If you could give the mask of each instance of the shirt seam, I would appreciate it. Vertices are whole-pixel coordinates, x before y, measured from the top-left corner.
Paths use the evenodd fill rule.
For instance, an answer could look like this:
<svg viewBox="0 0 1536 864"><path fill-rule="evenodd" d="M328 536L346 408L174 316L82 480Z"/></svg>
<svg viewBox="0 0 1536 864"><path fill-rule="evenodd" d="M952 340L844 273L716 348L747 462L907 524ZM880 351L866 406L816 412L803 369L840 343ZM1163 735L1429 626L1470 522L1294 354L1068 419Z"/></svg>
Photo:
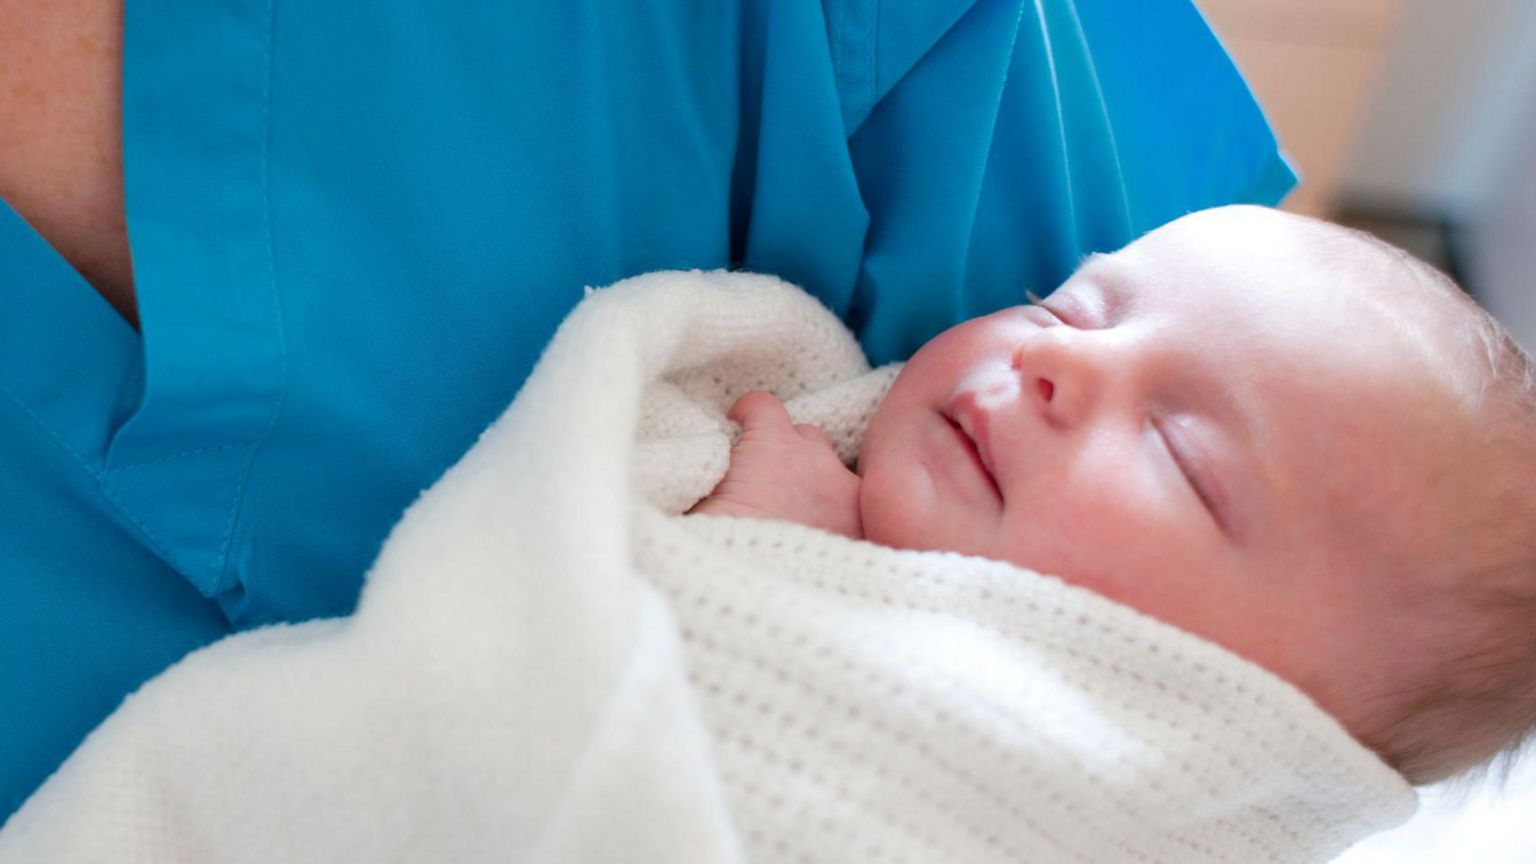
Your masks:
<svg viewBox="0 0 1536 864"><path fill-rule="evenodd" d="M76 450L33 409L10 389L4 385L0 385L0 394L3 394L34 422L61 449L66 453L93 479L99 479L101 473L98 469L92 468L88 461Z"/></svg>
<svg viewBox="0 0 1536 864"><path fill-rule="evenodd" d="M74 461L93 483L97 491L101 495L139 531L150 549L164 561L169 562L173 561L166 547L148 526L141 521L127 504L114 494L106 482L108 472L95 468L29 405L6 386L0 384L0 392L14 404L65 453Z"/></svg>
<svg viewBox="0 0 1536 864"><path fill-rule="evenodd" d="M102 476L110 475L173 461L189 456L218 451L248 447L257 444L259 439L254 439L198 448L146 461L105 469L99 472Z"/></svg>
<svg viewBox="0 0 1536 864"><path fill-rule="evenodd" d="M227 514L220 546L213 563L218 573L217 581L221 584L229 583L229 556L236 525L241 515L255 461L264 443L269 439L286 400L288 373L285 318L275 273L270 182L272 73L272 47L275 13L275 0L266 3L266 18L263 42L262 139L260 164L263 246L267 282L276 315L276 327L279 357L277 391L264 430L251 444L251 451L243 468ZM225 616L233 619L229 609Z"/></svg>

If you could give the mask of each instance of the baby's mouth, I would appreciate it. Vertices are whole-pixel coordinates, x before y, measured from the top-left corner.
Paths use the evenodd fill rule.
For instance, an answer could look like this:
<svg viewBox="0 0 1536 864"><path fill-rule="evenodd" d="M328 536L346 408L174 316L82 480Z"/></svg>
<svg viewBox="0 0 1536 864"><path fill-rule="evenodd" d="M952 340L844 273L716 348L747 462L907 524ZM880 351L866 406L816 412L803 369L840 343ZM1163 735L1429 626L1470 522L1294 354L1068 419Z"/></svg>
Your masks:
<svg viewBox="0 0 1536 864"><path fill-rule="evenodd" d="M967 451L1000 500L1003 496L991 461L986 416L976 408L973 400L962 397L943 416L954 429L961 444Z"/></svg>

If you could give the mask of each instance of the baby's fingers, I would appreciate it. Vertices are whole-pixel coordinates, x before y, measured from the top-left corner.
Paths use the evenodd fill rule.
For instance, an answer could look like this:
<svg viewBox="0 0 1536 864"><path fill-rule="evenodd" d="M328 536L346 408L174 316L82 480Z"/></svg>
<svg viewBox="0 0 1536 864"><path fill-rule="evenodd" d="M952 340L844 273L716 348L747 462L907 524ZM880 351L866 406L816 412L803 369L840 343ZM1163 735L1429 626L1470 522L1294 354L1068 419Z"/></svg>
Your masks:
<svg viewBox="0 0 1536 864"><path fill-rule="evenodd" d="M742 395L730 409L727 416L742 426L744 432L756 429L769 430L780 429L787 431L791 425L790 418L784 406L773 394L763 390L753 390Z"/></svg>
<svg viewBox="0 0 1536 864"><path fill-rule="evenodd" d="M794 424L794 429L802 438L835 450L834 443L830 435L820 427L807 423Z"/></svg>

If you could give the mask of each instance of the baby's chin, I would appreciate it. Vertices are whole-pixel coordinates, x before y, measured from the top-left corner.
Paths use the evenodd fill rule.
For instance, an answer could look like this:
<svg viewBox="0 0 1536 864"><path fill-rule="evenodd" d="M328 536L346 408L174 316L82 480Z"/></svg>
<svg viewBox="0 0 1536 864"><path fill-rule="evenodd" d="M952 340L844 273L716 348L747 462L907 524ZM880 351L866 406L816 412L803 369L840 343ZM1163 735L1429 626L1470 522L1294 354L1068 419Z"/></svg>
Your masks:
<svg viewBox="0 0 1536 864"><path fill-rule="evenodd" d="M877 466L864 471L859 491L859 510L864 539L893 548L928 551L953 551L971 554L984 554L976 546L975 539L956 529L965 527L949 523L965 521L951 512L946 514L932 479L916 466L906 466L904 471L883 471Z"/></svg>
<svg viewBox="0 0 1536 864"><path fill-rule="evenodd" d="M877 463L873 466L861 465L861 480L858 499L859 511L863 535L868 541L896 548L929 548L919 545L923 541L922 515L909 496L903 494L910 482L901 482Z"/></svg>

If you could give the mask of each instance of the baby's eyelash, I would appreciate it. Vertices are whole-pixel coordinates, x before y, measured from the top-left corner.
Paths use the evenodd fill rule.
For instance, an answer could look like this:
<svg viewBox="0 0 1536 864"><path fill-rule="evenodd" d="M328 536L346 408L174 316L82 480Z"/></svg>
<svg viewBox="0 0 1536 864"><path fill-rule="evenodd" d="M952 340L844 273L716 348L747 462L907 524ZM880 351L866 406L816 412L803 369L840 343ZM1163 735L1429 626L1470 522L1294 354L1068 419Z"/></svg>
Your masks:
<svg viewBox="0 0 1536 864"><path fill-rule="evenodd" d="M1048 314L1058 322L1065 324L1066 323L1056 311L1047 307L1043 306L1043 298L1036 295L1031 291L1026 289L1025 293L1027 298L1034 307L1039 309Z"/></svg>

